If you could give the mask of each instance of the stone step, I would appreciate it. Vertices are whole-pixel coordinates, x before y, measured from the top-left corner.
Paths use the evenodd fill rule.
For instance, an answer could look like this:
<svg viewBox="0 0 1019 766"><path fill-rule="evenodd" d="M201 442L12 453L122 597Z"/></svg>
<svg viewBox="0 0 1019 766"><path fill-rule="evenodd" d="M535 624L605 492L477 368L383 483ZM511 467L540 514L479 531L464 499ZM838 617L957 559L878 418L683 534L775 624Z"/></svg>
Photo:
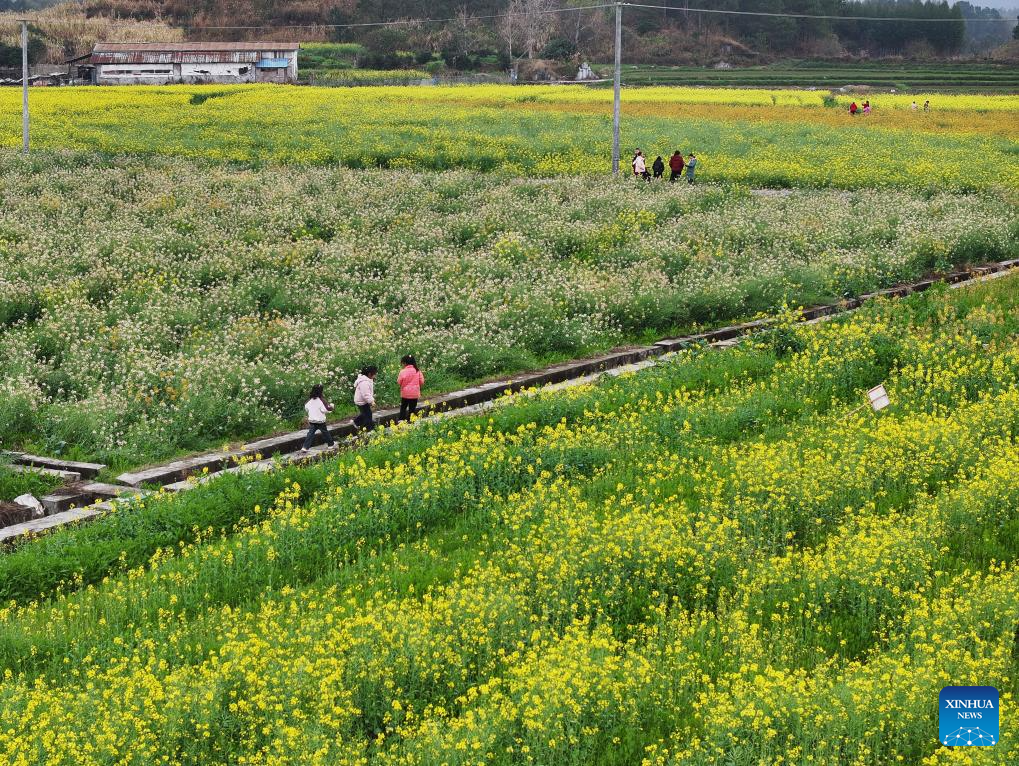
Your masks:
<svg viewBox="0 0 1019 766"><path fill-rule="evenodd" d="M0 545L8 544L18 540L42 533L50 529L56 528L77 522L91 520L101 515L110 509L97 506L92 508L76 508L15 525L0 529Z"/></svg>
<svg viewBox="0 0 1019 766"><path fill-rule="evenodd" d="M137 488L145 484L163 485L184 480L193 475L200 474L207 470L211 473L219 470L224 466L248 456L245 450L229 450L216 453L210 453L177 460L169 463L119 475L117 481L129 486Z"/></svg>
<svg viewBox="0 0 1019 766"><path fill-rule="evenodd" d="M57 478L67 483L82 481L82 476L79 472L75 472L55 469L15 464L11 464L7 469L20 473L36 473Z"/></svg>
<svg viewBox="0 0 1019 766"><path fill-rule="evenodd" d="M208 482L215 478L227 475L248 473L258 471L269 471L274 465L274 461L270 459L250 462L219 471L202 475L198 477L193 476L189 478L163 486L162 489L172 492L184 491Z"/></svg>
<svg viewBox="0 0 1019 766"><path fill-rule="evenodd" d="M138 495L137 491L127 487L96 482L71 484L41 498L40 501L49 514L61 513L75 507L80 508L102 501L130 495Z"/></svg>
<svg viewBox="0 0 1019 766"><path fill-rule="evenodd" d="M106 468L105 464L90 463L64 460L22 453L11 453L16 464L59 471L65 471L78 474L85 478L93 478Z"/></svg>

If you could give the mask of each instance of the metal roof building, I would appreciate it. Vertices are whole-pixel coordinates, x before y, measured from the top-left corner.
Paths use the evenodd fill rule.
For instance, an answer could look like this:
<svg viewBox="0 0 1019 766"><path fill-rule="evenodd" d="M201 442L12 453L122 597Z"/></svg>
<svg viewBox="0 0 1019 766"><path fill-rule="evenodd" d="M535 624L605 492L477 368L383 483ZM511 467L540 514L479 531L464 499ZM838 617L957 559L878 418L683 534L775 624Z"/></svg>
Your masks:
<svg viewBox="0 0 1019 766"><path fill-rule="evenodd" d="M292 83L297 81L297 56L299 47L297 43L262 42L162 43L102 43L97 43L85 62L79 64L79 77L95 84L118 84L221 83L256 82Z"/></svg>

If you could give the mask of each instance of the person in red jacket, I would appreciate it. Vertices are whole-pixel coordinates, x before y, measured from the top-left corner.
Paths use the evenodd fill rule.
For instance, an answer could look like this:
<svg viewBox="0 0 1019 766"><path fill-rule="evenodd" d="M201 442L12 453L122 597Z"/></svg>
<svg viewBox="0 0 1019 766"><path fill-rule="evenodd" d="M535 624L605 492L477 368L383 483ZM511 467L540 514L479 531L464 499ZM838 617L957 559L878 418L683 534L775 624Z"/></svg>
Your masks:
<svg viewBox="0 0 1019 766"><path fill-rule="evenodd" d="M412 355L406 355L400 360L404 366L398 376L398 384L400 388L401 398L400 421L409 421L416 411L419 398L421 394L421 389L424 384L424 376L418 369L416 361Z"/></svg>
<svg viewBox="0 0 1019 766"><path fill-rule="evenodd" d="M669 164L671 173L670 176L670 182L674 182L678 179L682 177L684 166L684 160L682 154L678 149L670 159Z"/></svg>
<svg viewBox="0 0 1019 766"><path fill-rule="evenodd" d="M855 116L858 110L858 106L856 102L854 100L849 107L849 112L851 116Z"/></svg>

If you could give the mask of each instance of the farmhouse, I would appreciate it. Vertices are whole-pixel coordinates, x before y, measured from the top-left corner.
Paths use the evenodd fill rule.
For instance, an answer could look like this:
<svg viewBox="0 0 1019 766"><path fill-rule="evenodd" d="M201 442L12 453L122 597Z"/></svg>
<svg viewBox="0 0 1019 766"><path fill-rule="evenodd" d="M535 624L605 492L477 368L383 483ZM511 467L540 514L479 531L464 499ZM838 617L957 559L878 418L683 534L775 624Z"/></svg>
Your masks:
<svg viewBox="0 0 1019 766"><path fill-rule="evenodd" d="M78 80L101 85L193 83L235 83L258 82L292 83L297 81L297 43L262 42L194 42L172 43L100 43L95 45L92 53L75 61L78 65Z"/></svg>

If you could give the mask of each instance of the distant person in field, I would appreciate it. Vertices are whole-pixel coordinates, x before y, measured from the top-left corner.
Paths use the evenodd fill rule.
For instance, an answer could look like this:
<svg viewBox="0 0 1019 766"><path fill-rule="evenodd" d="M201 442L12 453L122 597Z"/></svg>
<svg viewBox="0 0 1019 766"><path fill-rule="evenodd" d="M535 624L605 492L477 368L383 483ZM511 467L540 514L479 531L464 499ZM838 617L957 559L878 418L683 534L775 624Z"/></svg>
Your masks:
<svg viewBox="0 0 1019 766"><path fill-rule="evenodd" d="M857 113L859 108L856 102L854 101L850 105L849 110L850 116L855 116Z"/></svg>
<svg viewBox="0 0 1019 766"><path fill-rule="evenodd" d="M653 171L654 178L657 179L662 178L664 174L665 166L663 158L659 155L654 162L652 167Z"/></svg>
<svg viewBox="0 0 1019 766"><path fill-rule="evenodd" d="M695 180L695 174L698 161L694 153L690 153L686 163L686 179L689 184L693 184Z"/></svg>
<svg viewBox="0 0 1019 766"><path fill-rule="evenodd" d="M418 368L415 358L410 355L405 355L401 361L404 366L398 376L397 382L400 388L401 398L400 421L409 421L416 411L419 398L421 394L421 389L424 384L424 377Z"/></svg>
<svg viewBox="0 0 1019 766"><path fill-rule="evenodd" d="M863 114L868 116L871 112L871 107L869 103L869 100L868 100L864 102L863 109Z"/></svg>
<svg viewBox="0 0 1019 766"><path fill-rule="evenodd" d="M650 175L647 169L646 161L642 153L638 151L638 153L634 161L634 171L635 177L650 180Z"/></svg>
<svg viewBox="0 0 1019 766"><path fill-rule="evenodd" d="M669 163L670 169L670 182L674 182L678 179L682 177L684 166L684 160L680 151L677 149L670 159Z"/></svg>
<svg viewBox="0 0 1019 766"><path fill-rule="evenodd" d="M915 112L918 110L918 106L916 102L917 101L912 101L910 108L911 111Z"/></svg>
<svg viewBox="0 0 1019 766"><path fill-rule="evenodd" d="M925 102L923 106L923 111L925 112L929 112L930 110L930 102L929 100L925 100Z"/></svg>
<svg viewBox="0 0 1019 766"><path fill-rule="evenodd" d="M308 401L305 405L309 429L301 451L306 452L311 448L317 431L321 431L328 446L332 447L335 443L327 427L327 415L335 409L325 398L322 384L317 384L311 389Z"/></svg>
<svg viewBox="0 0 1019 766"><path fill-rule="evenodd" d="M638 176L637 167L637 162L638 158L642 156L641 149L637 148L631 162L632 171L635 178Z"/></svg>
<svg viewBox="0 0 1019 766"><path fill-rule="evenodd" d="M362 369L355 381L354 388L354 403L358 408L359 412L352 423L360 430L372 431L375 426L372 409L375 404L374 381L378 371L377 367L372 364Z"/></svg>

